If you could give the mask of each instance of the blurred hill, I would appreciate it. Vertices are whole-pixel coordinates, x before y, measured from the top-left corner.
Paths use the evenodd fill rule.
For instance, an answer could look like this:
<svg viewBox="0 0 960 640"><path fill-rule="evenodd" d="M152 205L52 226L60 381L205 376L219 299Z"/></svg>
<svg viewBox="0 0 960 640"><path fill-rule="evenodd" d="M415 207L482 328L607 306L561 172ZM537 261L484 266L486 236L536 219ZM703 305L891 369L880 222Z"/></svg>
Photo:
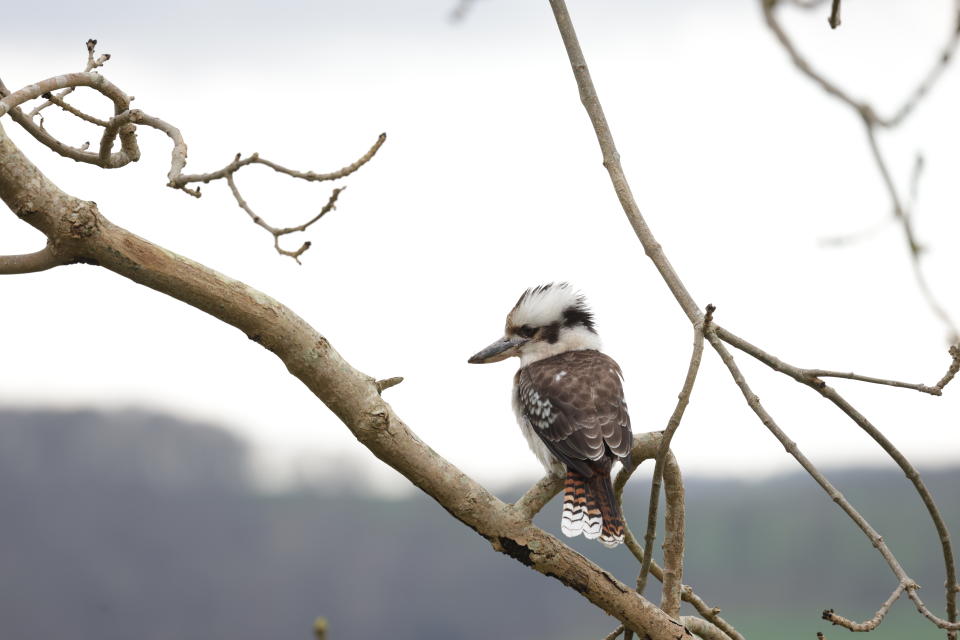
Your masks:
<svg viewBox="0 0 960 640"><path fill-rule="evenodd" d="M146 412L0 410L0 638L14 640L308 639L315 616L330 618L330 639L387 637L394 640L504 637L559 640L602 637L616 625L571 591L490 550L487 543L423 495L391 500L366 494L341 462L309 486L265 495L251 481L247 445L225 430ZM896 584L875 550L808 477L796 473L757 482L687 477L687 573L684 580L750 638L813 638L817 630L836 636L818 614L831 606L849 617L868 619ZM899 470L834 470L829 476L880 531L913 577L926 587L922 595L931 607L942 608L943 569L938 540L917 496ZM923 472L955 535L960 531L960 467ZM920 620L909 603L901 602L872 639L943 637ZM628 553L577 540L573 546L628 582L635 580L636 564ZM639 470L625 504L635 529L642 529L650 469ZM538 516L538 524L557 534L560 508L555 501ZM499 492L512 501L523 489ZM654 584L647 595L659 600Z"/></svg>

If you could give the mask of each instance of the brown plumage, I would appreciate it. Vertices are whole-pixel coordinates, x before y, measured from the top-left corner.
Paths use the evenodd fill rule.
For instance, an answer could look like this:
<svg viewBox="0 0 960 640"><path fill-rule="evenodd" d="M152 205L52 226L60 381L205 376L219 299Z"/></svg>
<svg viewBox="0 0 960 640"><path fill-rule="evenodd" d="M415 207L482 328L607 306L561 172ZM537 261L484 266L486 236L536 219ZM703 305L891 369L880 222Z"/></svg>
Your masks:
<svg viewBox="0 0 960 640"><path fill-rule="evenodd" d="M591 348L565 352L530 363L518 372L515 401L532 430L556 459L567 468L561 529L568 536L583 535L588 538L597 538L608 546L615 546L623 541L623 519L614 497L610 477L613 462L628 455L632 446L632 432L622 389L620 367L608 356Z"/></svg>

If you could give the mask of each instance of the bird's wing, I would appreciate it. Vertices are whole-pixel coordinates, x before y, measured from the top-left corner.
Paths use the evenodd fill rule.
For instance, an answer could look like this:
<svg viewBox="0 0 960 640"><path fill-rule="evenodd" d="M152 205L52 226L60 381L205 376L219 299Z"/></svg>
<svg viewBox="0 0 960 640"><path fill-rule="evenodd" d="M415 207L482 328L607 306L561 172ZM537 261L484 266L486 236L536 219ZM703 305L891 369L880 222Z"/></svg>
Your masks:
<svg viewBox="0 0 960 640"><path fill-rule="evenodd" d="M562 353L530 364L519 371L518 400L526 418L553 454L568 466L588 477L594 474L588 461L594 462L602 460L609 453L621 458L629 454L632 444L632 434L622 387L620 367L611 358L595 350L576 350Z"/></svg>

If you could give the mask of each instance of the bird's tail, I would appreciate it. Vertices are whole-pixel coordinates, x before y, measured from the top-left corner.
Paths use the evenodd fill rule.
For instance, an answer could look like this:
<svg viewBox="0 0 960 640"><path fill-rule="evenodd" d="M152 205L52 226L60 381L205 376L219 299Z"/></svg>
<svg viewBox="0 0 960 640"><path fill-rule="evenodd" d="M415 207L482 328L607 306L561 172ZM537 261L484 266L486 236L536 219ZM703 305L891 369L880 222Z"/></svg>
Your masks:
<svg viewBox="0 0 960 640"><path fill-rule="evenodd" d="M589 539L597 539L607 547L614 547L623 542L624 523L620 510L615 500L609 474L605 473L596 473L589 479L574 470L568 470L565 482L564 500L561 524L561 530L568 538L582 534Z"/></svg>

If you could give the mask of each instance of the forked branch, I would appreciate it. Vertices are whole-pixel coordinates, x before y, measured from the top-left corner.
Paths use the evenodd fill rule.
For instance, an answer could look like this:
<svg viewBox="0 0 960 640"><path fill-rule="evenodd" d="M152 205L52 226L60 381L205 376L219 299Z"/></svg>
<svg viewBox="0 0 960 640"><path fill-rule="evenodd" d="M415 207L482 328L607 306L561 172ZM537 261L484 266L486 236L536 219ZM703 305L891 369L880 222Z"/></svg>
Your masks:
<svg viewBox="0 0 960 640"><path fill-rule="evenodd" d="M721 328L711 323L706 328L706 337L725 363L748 403L760 420L860 528L879 551L922 614L943 629L956 629L956 582L949 537L941 527L942 521L930 495L926 491L912 467L904 466L905 461L896 449L838 394L816 378L805 377L804 384L814 383L827 394L860 426L869 432L902 467L911 469L910 475L924 501L941 537L947 574L947 609L949 621L939 619L923 606L916 593L916 585L906 574L880 536L854 508L812 464L778 426L753 393L729 352L718 336ZM603 156L603 161L624 211L647 255L653 262L680 306L694 326L705 325L705 318L662 251L641 214L623 172L612 134L607 123L571 22L564 0L550 0L567 51L583 104L593 125ZM824 90L854 107L876 126L893 126L908 113L936 78L936 73L926 78L893 119L883 122L868 106L855 101L837 87L814 72L796 50L773 17L772 10L777 0L763 0L764 11L770 25L800 68L821 84ZM948 44L944 59L948 60L956 44L956 33ZM948 373L942 382L946 384L952 376ZM951 351L955 359L960 356Z"/></svg>
<svg viewBox="0 0 960 640"><path fill-rule="evenodd" d="M877 137L878 129L895 129L912 113L924 97L928 95L952 60L960 42L960 0L954 1L954 22L945 42L936 58L926 73L889 118L881 117L869 102L857 99L814 67L798 49L778 19L776 8L781 2L777 0L761 0L765 22L798 70L819 86L829 95L837 99L855 112L863 122L869 147L879 174L890 199L894 219L900 226L908 250L914 277L931 311L947 328L951 344L960 341L960 331L950 315L934 294L922 266L923 248L915 234L912 211L917 181L922 163L916 163L911 179L911 196L909 202L902 196L893 179L888 162L881 150ZM839 0L833 0L830 23L834 26L834 14L839 25ZM848 243L850 237L832 240L829 244L838 245Z"/></svg>
<svg viewBox="0 0 960 640"><path fill-rule="evenodd" d="M94 58L95 39L87 42L88 54L87 68L82 72L54 77L11 93L0 81L0 117L7 113L31 135L60 155L104 168L118 168L139 159L140 152L135 133L138 125L158 130L170 138L172 147L167 186L177 189L196 197L201 195L200 187L191 185L225 179L239 206L260 226L272 234L276 251L300 263L300 256L312 245L308 240L295 250L283 249L278 242L281 236L304 231L332 209L343 187L335 189L318 213L302 224L288 227L276 227L265 222L263 218L254 212L240 194L234 176L241 168L254 164L265 165L278 173L309 182L332 181L348 176L370 161L384 143L387 135L381 134L371 148L354 162L336 171L324 173L296 171L261 157L256 153L242 159L239 154L221 170L200 174L183 174L187 159L187 146L179 129L167 122L138 109L129 109L132 98L102 76L92 70L102 65L110 57L106 55ZM45 109L55 105L71 115L103 129L96 152L88 151L89 143L75 148L55 138L33 119ZM80 86L91 87L114 102L114 115L108 119L101 119L77 109L63 99L72 91ZM22 113L21 105L40 96L46 100L27 114ZM112 150L118 137L122 146L119 151Z"/></svg>
<svg viewBox="0 0 960 640"><path fill-rule="evenodd" d="M391 466L443 506L452 515L486 539L494 549L567 586L629 627L655 640L693 640L682 625L607 572L534 525L512 506L503 503L427 446L400 419L379 394L388 385L351 367L325 338L285 306L258 291L149 242L109 222L92 202L82 201L60 191L11 142L0 125L0 197L14 213L49 237L57 257L64 262L82 261L93 264L182 301L241 330L271 352L328 407L375 456Z"/></svg>

